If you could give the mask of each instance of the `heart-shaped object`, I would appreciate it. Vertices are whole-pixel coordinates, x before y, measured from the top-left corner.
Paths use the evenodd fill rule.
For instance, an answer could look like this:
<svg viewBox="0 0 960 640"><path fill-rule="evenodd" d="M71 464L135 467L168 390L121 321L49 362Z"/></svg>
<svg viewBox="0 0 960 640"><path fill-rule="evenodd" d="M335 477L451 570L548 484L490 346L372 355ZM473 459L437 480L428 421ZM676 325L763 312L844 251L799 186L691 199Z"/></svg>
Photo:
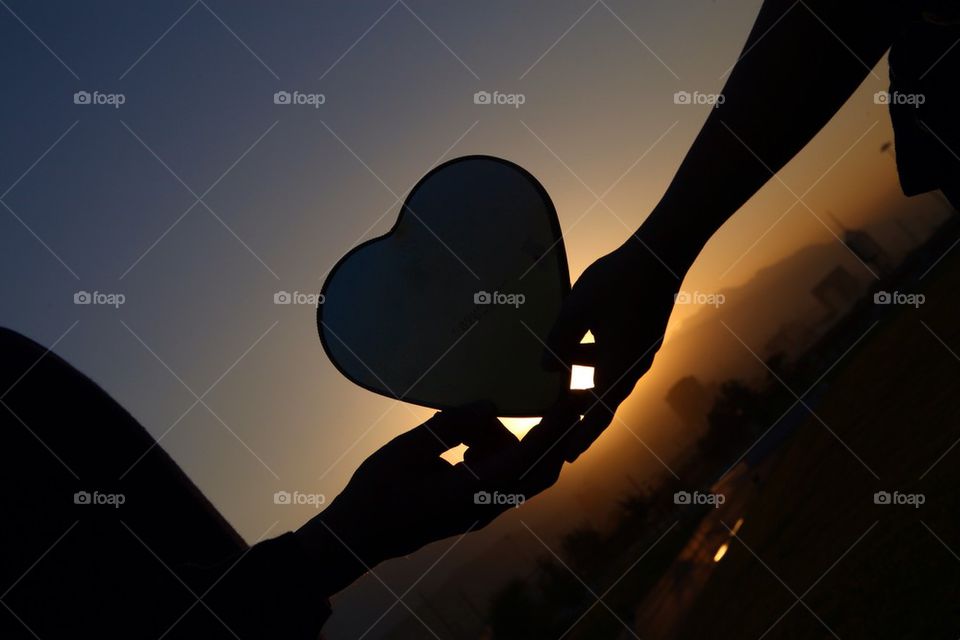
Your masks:
<svg viewBox="0 0 960 640"><path fill-rule="evenodd" d="M468 156L451 160L430 171L409 193L394 227L385 235L358 245L337 263L324 283L318 314L318 328L322 344L331 361L350 381L385 396L443 410L483 400L493 403L499 416L542 416L569 386L569 373L547 370L541 365L545 340L570 289L568 266L555 208L543 187L532 175L512 162L489 156Z"/></svg>

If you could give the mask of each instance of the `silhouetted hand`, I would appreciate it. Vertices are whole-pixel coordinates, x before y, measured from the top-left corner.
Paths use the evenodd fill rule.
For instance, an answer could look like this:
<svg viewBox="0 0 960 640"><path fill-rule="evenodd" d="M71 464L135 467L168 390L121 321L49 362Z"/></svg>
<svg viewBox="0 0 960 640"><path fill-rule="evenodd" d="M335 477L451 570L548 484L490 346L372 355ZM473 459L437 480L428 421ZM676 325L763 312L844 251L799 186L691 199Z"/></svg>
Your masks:
<svg viewBox="0 0 960 640"><path fill-rule="evenodd" d="M568 459L577 457L607 427L618 404L624 400L650 365L666 326L675 293L683 275L715 232L812 139L846 102L902 32L904 22L917 12L915 3L814 0L804 1L805 12L796 11L792 0L765 0L739 59L722 91L725 100L714 107L660 202L625 246L600 259L582 274L566 303L550 344L566 365L573 364L580 339L589 328L596 338L596 361L577 364L595 364L595 390L604 402L588 412ZM660 260L636 239L639 234ZM797 95L805 96L804 100L788 99ZM672 275L660 259L677 273Z"/></svg>
<svg viewBox="0 0 960 640"><path fill-rule="evenodd" d="M577 364L595 367L593 395L584 417L568 447L567 460L572 461L587 449L609 424L617 408L630 393L639 379L650 367L661 342L680 282L657 257L637 241L633 241L594 262L576 282L550 335L544 357L544 365L568 367ZM595 344L581 346L580 342L588 330L594 335Z"/></svg>
<svg viewBox="0 0 960 640"><path fill-rule="evenodd" d="M340 574L330 592L338 590L383 560L409 554L431 542L481 528L506 510L521 504L555 483L564 462L565 440L572 431L588 398L572 392L520 441L497 418L490 407L479 405L440 412L423 424L393 439L362 463L342 493L324 511L297 532L306 547L320 550L315 554L330 568L331 557L339 553L350 557L333 559ZM463 461L452 465L439 455L460 444L468 445Z"/></svg>

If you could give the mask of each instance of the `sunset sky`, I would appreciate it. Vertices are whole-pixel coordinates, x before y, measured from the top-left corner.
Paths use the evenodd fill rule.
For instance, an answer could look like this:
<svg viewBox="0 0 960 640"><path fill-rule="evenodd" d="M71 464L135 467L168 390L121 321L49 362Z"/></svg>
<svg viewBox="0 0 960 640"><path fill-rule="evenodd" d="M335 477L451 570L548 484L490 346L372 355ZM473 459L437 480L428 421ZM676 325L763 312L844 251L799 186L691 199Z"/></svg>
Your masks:
<svg viewBox="0 0 960 640"><path fill-rule="evenodd" d="M392 227L403 196L424 173L443 160L466 154L499 155L523 166L541 181L557 206L574 279L593 260L622 243L655 205L712 107L674 104L675 91L719 93L761 4L759 0L490 2L282 2L259 6L212 0L166 3L69 3L61 6L10 0L0 11L0 47L8 61L3 73L0 239L2 323L48 345L94 379L146 426L249 542L295 528L316 511L273 504L278 489L336 496L364 457L432 412L379 397L352 384L336 371L320 348L312 305L274 305L275 291L314 293L341 254ZM892 137L887 109L873 98L888 85L884 61L823 133L716 235L686 280L687 290L714 291L743 284L761 268L811 243L838 242L825 225L828 210L850 227L868 226L894 252L905 249L895 216L925 228L940 205L929 196L908 203L899 192L892 157L879 149ZM662 385L683 375L687 362L663 360L641 385L659 389L628 402L624 410L640 431L659 441L638 399L659 402ZM609 443L625 436L615 426L572 473L598 477ZM123 293L121 307L73 305L75 291ZM474 104L473 94L480 90L525 96L522 106ZM276 91L324 94L320 106L273 104ZM73 104L77 91L124 95L123 105ZM673 326L697 309L679 308Z"/></svg>

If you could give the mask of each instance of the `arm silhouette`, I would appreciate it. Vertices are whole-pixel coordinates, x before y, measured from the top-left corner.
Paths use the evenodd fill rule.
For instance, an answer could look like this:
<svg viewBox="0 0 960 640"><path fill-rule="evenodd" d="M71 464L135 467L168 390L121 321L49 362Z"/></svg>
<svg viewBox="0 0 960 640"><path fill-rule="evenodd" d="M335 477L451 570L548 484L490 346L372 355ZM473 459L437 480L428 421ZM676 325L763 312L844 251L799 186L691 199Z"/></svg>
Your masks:
<svg viewBox="0 0 960 640"><path fill-rule="evenodd" d="M423 424L399 436L374 453L358 469L342 493L326 509L295 532L302 546L323 566L323 589L331 596L386 559L409 554L434 541L480 529L508 509L523 503L554 484L564 463L565 439L578 420L587 398L571 393L520 441L495 416L491 409L481 405L441 412ZM462 462L452 465L439 455L460 443L468 446Z"/></svg>
<svg viewBox="0 0 960 640"><path fill-rule="evenodd" d="M582 453L611 421L612 414L651 365L683 277L713 233L817 134L863 81L893 42L904 8L894 1L766 0L723 91L724 102L713 109L661 200L636 232L622 246L592 264L577 281L553 331L544 359L595 366L595 390L599 400L590 408L567 453L570 461ZM588 329L597 342L586 359L578 344Z"/></svg>

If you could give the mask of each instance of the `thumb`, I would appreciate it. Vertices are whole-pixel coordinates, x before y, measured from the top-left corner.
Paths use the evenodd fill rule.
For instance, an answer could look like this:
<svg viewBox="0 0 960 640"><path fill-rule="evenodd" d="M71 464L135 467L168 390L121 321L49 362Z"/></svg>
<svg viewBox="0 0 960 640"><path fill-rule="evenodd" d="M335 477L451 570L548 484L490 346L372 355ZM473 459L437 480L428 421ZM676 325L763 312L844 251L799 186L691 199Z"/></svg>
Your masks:
<svg viewBox="0 0 960 640"><path fill-rule="evenodd" d="M436 413L424 423L395 438L379 451L393 455L399 455L409 459L431 459L460 444L472 445L475 441L501 436L496 427L505 428L496 417L495 409L492 404L485 402L479 402L469 405L446 410Z"/></svg>

